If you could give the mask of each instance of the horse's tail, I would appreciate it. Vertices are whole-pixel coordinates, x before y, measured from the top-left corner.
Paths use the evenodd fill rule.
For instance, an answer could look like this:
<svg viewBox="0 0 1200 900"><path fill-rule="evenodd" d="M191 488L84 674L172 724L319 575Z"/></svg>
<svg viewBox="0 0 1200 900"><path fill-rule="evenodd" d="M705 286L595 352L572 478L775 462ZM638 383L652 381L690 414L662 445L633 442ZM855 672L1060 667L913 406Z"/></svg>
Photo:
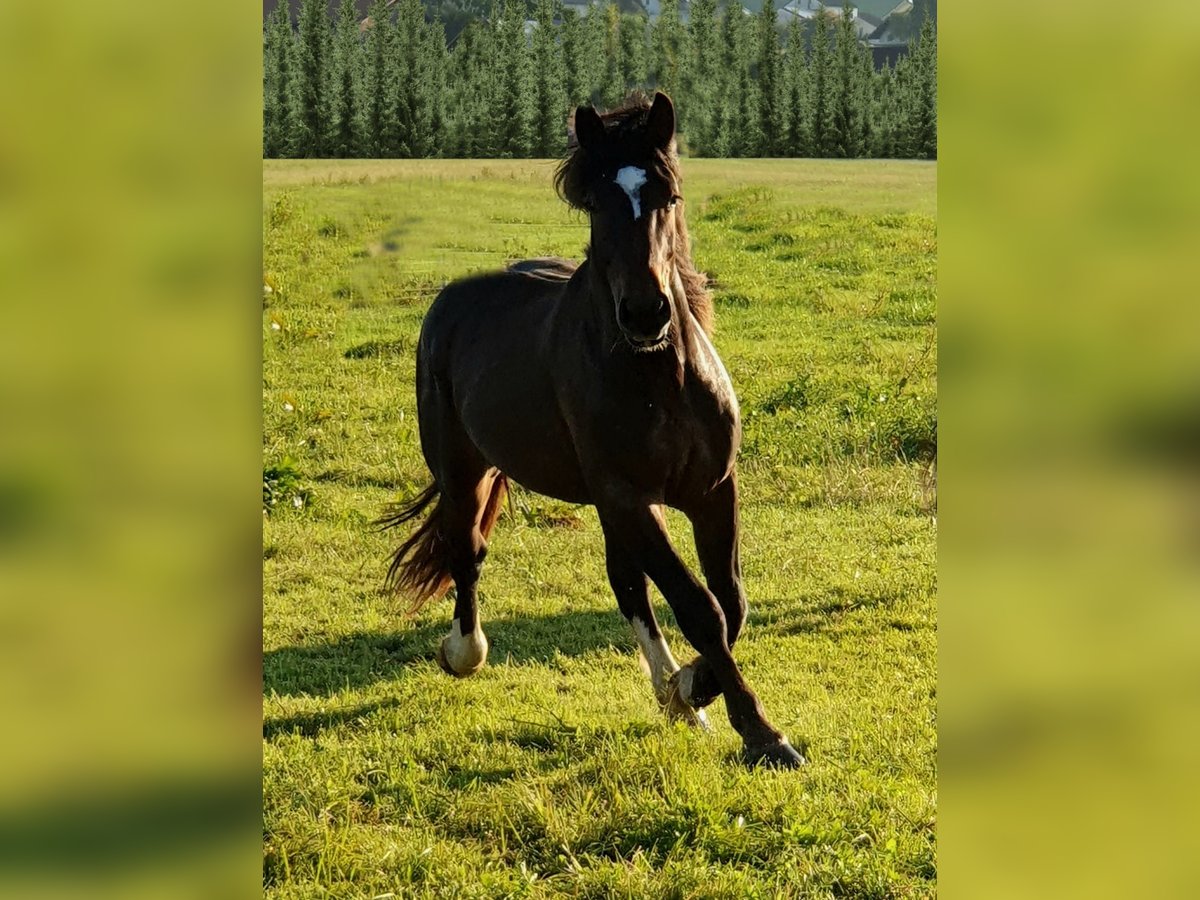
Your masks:
<svg viewBox="0 0 1200 900"><path fill-rule="evenodd" d="M417 519L433 503L433 508L418 528L393 554L385 582L385 589L408 595L412 600L408 613L413 616L428 602L444 595L451 584L448 547L442 532L445 507L440 489L436 483L432 483L412 500L392 505L376 523L382 528L391 528ZM501 473L494 480L481 517L480 530L485 542L492 531L502 509L507 492L507 478Z"/></svg>

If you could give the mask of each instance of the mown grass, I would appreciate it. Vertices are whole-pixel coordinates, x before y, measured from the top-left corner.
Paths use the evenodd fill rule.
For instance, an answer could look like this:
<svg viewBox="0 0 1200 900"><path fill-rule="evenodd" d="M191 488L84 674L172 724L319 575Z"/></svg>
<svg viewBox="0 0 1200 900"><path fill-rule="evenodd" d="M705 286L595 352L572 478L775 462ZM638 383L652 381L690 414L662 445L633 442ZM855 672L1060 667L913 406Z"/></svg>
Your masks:
<svg viewBox="0 0 1200 900"><path fill-rule="evenodd" d="M743 563L752 612L736 653L777 726L808 745L811 764L800 773L747 772L734 759L739 745L718 701L710 712L714 732L700 735L662 722L605 579L596 514L520 491L498 527L481 584L482 616L493 647L487 668L470 680L450 680L432 659L450 610L437 604L409 622L400 601L378 593L386 556L395 538L369 526L384 504L425 483L414 418L413 349L423 311L445 280L528 255L580 255L587 226L552 195L548 162L270 162L264 164L264 882L268 896L931 897L935 887L935 526L926 471L936 444L935 166L914 163L708 160L685 162L687 209L697 262L717 280L718 343L743 408ZM677 546L695 563L684 521L670 517ZM681 660L693 655L671 626L668 637Z"/></svg>

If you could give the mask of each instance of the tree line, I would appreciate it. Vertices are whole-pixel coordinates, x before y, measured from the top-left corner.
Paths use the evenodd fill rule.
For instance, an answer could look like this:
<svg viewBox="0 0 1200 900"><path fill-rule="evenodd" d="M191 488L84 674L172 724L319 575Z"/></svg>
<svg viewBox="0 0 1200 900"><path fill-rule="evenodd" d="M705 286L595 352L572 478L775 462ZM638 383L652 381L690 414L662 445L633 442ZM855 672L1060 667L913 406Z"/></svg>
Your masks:
<svg viewBox="0 0 1200 900"><path fill-rule="evenodd" d="M682 21L677 0L662 0L658 21L624 13L613 3L595 4L584 17L555 0L495 0L488 16L469 22L448 45L441 20L428 16L421 0L375 0L361 24L353 0L344 0L331 22L325 0L303 0L295 24L284 1L264 24L264 157L421 157L540 158L561 156L566 149L568 112L580 103L614 107L633 89L666 91L676 102L682 151L692 155L718 157L843 157L936 158L936 31L929 18L896 65L875 69L869 48L859 42L847 6L840 17L824 15L778 27L774 0L765 0L760 13L750 17L735 3L718 8L717 0L691 0L689 22Z"/></svg>

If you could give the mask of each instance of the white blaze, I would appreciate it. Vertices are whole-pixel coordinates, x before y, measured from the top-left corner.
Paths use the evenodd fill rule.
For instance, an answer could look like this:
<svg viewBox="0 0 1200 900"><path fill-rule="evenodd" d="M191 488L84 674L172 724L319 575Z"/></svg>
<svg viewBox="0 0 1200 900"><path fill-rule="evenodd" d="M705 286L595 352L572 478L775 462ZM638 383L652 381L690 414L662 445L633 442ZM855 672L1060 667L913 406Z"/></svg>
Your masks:
<svg viewBox="0 0 1200 900"><path fill-rule="evenodd" d="M631 203L635 221L639 219L641 214L640 199L640 189L646 183L647 179L645 170L631 166L626 166L617 172L614 180L626 193Z"/></svg>

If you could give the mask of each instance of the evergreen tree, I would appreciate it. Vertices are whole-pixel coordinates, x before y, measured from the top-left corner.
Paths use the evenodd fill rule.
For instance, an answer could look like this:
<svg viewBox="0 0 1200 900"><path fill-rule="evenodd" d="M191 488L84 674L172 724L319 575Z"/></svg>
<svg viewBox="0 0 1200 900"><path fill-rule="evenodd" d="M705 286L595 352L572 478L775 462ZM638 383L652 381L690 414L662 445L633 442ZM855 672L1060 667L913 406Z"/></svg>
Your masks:
<svg viewBox="0 0 1200 900"><path fill-rule="evenodd" d="M431 105L428 100L430 70L424 24L424 7L421 0L400 0L396 5L396 27L393 49L396 74L391 86L395 93L391 106L395 116L396 142L393 152L402 159L427 155L430 136L430 119Z"/></svg>
<svg viewBox="0 0 1200 900"><path fill-rule="evenodd" d="M353 0L342 0L338 15L336 39L331 69L332 101L326 145L331 156L345 158L359 156L362 129L361 112L361 47L357 11Z"/></svg>
<svg viewBox="0 0 1200 900"><path fill-rule="evenodd" d="M734 9L727 5L722 12L719 37L717 89L713 106L711 155L715 157L735 156L735 137L737 110L742 105L737 93L739 82L736 71L739 64L738 36L742 19L741 8Z"/></svg>
<svg viewBox="0 0 1200 900"><path fill-rule="evenodd" d="M834 52L834 76L830 122L831 126L826 135L827 143L832 155L843 158L854 158L862 155L862 132L863 98L861 87L861 71L857 35L853 22L853 11L848 2L843 7L835 29Z"/></svg>
<svg viewBox="0 0 1200 900"><path fill-rule="evenodd" d="M299 38L296 75L297 81L296 102L292 110L296 153L302 157L320 157L324 151L327 70L331 37L325 0L302 0L299 17Z"/></svg>
<svg viewBox="0 0 1200 900"><path fill-rule="evenodd" d="M648 19L642 15L634 16L627 15L619 18L619 55L620 76L623 87L618 102L624 99L629 92L642 87L646 84Z"/></svg>
<svg viewBox="0 0 1200 900"><path fill-rule="evenodd" d="M896 156L894 124L893 126L895 101L893 94L893 69L885 63L876 75L874 82L874 109L873 113L874 131L873 155L879 158L892 158Z"/></svg>
<svg viewBox="0 0 1200 900"><path fill-rule="evenodd" d="M876 132L878 116L878 106L877 102L879 78L875 70L871 48L862 42L857 47L862 110L860 136L861 156L872 157L877 155L876 150L878 139Z"/></svg>
<svg viewBox="0 0 1200 900"><path fill-rule="evenodd" d="M533 56L536 79L536 110L534 155L543 158L555 158L562 155L566 144L566 132L567 104L565 83L566 77L562 46L556 41L555 16L563 10L560 0L538 0L537 15L537 28L533 36Z"/></svg>
<svg viewBox="0 0 1200 900"><path fill-rule="evenodd" d="M270 158L283 158L291 155L291 129L293 120L294 70L294 35L286 3L280 3L268 21L264 46L264 156Z"/></svg>
<svg viewBox="0 0 1200 900"><path fill-rule="evenodd" d="M393 123L395 67L393 53L393 30L385 0L373 0L368 14L369 24L365 39L364 106L365 132L363 146L369 155L378 158L388 158L394 155L395 145Z"/></svg>
<svg viewBox="0 0 1200 900"><path fill-rule="evenodd" d="M912 154L918 158L937 159L937 92L936 27L932 18L927 18L922 27L920 35L910 54L913 58L914 75L910 123L909 127L910 133L909 143Z"/></svg>
<svg viewBox="0 0 1200 900"><path fill-rule="evenodd" d="M455 153L467 157L487 157L496 156L490 112L493 108L493 86L496 74L492 50L496 31L483 20L469 23L460 35L455 50L455 82L459 99L455 106L456 112L455 131L457 135Z"/></svg>
<svg viewBox="0 0 1200 900"><path fill-rule="evenodd" d="M773 0L764 0L758 19L758 95L757 99L758 127L761 137L759 156L773 156L779 154L783 129L780 114L779 44L776 28L776 12Z"/></svg>
<svg viewBox="0 0 1200 900"><path fill-rule="evenodd" d="M589 57L585 50L585 39L584 26L575 10L563 8L561 12L560 41L564 66L564 93L570 110L582 103L590 96L591 86L589 75Z"/></svg>
<svg viewBox="0 0 1200 900"><path fill-rule="evenodd" d="M757 30L750 19L744 16L738 42L739 62L737 67L738 85L737 96L741 98L736 119L738 140L735 145L737 155L743 157L760 157L764 155L764 139L758 107L760 96L752 71L758 56Z"/></svg>
<svg viewBox="0 0 1200 900"><path fill-rule="evenodd" d="M604 34L603 57L605 61L603 76L598 90L600 104L606 108L616 107L622 100L625 94L624 77L621 66L621 44L620 35L621 15L618 7L615 3L609 2L604 5Z"/></svg>
<svg viewBox="0 0 1200 900"><path fill-rule="evenodd" d="M814 17L811 38L812 46L809 71L809 111L808 130L810 137L810 148L814 157L825 157L833 155L831 119L832 115L831 90L832 65L829 44L829 21L823 12Z"/></svg>
<svg viewBox="0 0 1200 900"><path fill-rule="evenodd" d="M793 18L789 24L783 78L784 99L782 112L786 130L783 142L785 155L794 157L811 156L809 148L807 82L807 56L803 26L799 18Z"/></svg>
<svg viewBox="0 0 1200 900"><path fill-rule="evenodd" d="M677 126L682 132L686 127L686 117L689 113L688 104L682 102L681 89L684 82L684 73L686 66L686 52L687 32L681 20L678 0L662 0L659 17L653 28L653 73L655 86L666 93L676 101L677 114L680 118Z"/></svg>
<svg viewBox="0 0 1200 900"><path fill-rule="evenodd" d="M287 5L281 2L263 26L263 156L559 156L563 150L565 114L577 103L618 106L630 91L655 85L675 97L687 153L716 156L787 155L937 158L937 93L935 3L920 4L931 12L909 50L894 66L875 71L869 49L859 43L848 7L836 23L819 13L808 34L798 19L790 23L781 47L774 0L766 0L752 23L739 5L729 4L718 19L716 0L692 0L690 25L681 24L678 0L663 0L662 14L652 29L645 15L623 15L615 3L593 6L585 18L563 8L560 0L537 0L532 47L526 31L526 0L494 0L489 18L469 21L449 48L440 19L427 21L423 0L373 0L366 28L360 32L354 0L342 0L334 22L327 19L321 0L302 0L298 30L293 28Z"/></svg>
<svg viewBox="0 0 1200 900"><path fill-rule="evenodd" d="M427 88L423 95L423 105L428 126L428 135L425 156L446 156L446 151L449 113L448 108L448 92L446 81L449 62L444 26L439 18L427 24L423 30L427 65Z"/></svg>
<svg viewBox="0 0 1200 900"><path fill-rule="evenodd" d="M884 88L884 95L886 99L886 110L885 155L889 158L903 158L906 154L907 141L901 126L905 114L903 97L899 82L898 72L899 66L888 68Z"/></svg>
<svg viewBox="0 0 1200 900"><path fill-rule="evenodd" d="M690 32L690 62L685 71L686 101L691 108L687 114L688 144L692 152L701 155L714 155L716 120L715 102L716 98L714 89L718 80L718 55L720 51L715 0L695 0L691 5Z"/></svg>
<svg viewBox="0 0 1200 900"><path fill-rule="evenodd" d="M507 68L507 33L504 27L504 0L493 0L492 13L486 40L483 44L483 70L482 89L487 111L479 129L480 135L481 155L487 157L500 157L505 155L509 136L507 123L501 119L504 105L502 99L505 88Z"/></svg>
<svg viewBox="0 0 1200 900"><path fill-rule="evenodd" d="M596 3L589 7L588 14L582 23L583 33L583 59L579 60L580 83L586 90L586 95L577 102L589 101L597 105L603 105L606 86L610 75L609 65L612 64L615 73L615 62L605 54L610 40L609 11L611 4L603 5Z"/></svg>
<svg viewBox="0 0 1200 900"><path fill-rule="evenodd" d="M496 54L501 64L495 123L500 130L499 155L508 158L528 158L534 145L535 103L533 76L529 50L524 27L524 0L505 0L501 17Z"/></svg>
<svg viewBox="0 0 1200 900"><path fill-rule="evenodd" d="M445 105L439 150L442 156L450 158L459 158L467 155L464 150L469 112L469 96L470 86L467 82L467 68L464 62L467 47L471 39L468 35L474 23L467 21L452 45L447 45L441 96Z"/></svg>
<svg viewBox="0 0 1200 900"><path fill-rule="evenodd" d="M912 53L899 57L894 68L893 79L894 140L895 154L898 158L912 158L915 154L912 144L913 130L911 124L914 117L915 99L914 71Z"/></svg>
<svg viewBox="0 0 1200 900"><path fill-rule="evenodd" d="M750 72L751 65L757 53L756 30L747 26L745 13L738 4L726 8L723 24L725 80L722 86L721 103L725 108L722 124L724 137L718 141L724 147L719 156L752 157L761 155L762 137L757 109L756 91Z"/></svg>

